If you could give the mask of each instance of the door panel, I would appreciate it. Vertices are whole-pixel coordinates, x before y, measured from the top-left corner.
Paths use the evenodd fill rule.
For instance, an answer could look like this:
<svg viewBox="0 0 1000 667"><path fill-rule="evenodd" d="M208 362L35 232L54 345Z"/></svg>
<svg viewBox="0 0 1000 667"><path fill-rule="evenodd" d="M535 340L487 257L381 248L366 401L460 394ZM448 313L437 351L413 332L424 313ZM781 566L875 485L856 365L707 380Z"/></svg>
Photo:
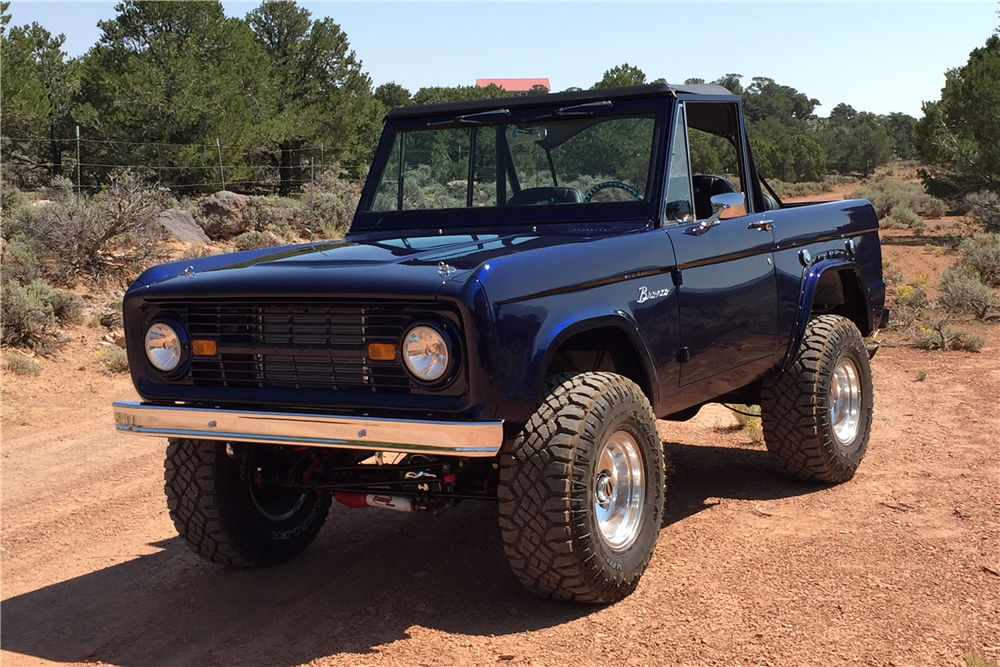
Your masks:
<svg viewBox="0 0 1000 667"><path fill-rule="evenodd" d="M748 228L749 223L764 219L763 214L752 214L722 220L701 234L698 223L668 228L682 282L677 288L681 345L687 348L688 361L680 366L680 385L684 386L774 354L777 342L778 305L775 273L771 254L773 235L772 231Z"/></svg>

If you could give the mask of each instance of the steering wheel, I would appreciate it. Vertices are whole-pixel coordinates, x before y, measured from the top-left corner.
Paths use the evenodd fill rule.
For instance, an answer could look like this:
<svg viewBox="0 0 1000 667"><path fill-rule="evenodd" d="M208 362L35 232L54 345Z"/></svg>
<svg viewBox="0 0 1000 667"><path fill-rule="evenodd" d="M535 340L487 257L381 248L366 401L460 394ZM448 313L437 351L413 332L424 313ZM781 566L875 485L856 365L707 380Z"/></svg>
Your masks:
<svg viewBox="0 0 1000 667"><path fill-rule="evenodd" d="M642 200L643 196L630 186L622 182L616 181L604 181L593 186L584 194L584 201L590 202L593 196L603 189L612 188L616 188L624 190L633 196L637 200Z"/></svg>

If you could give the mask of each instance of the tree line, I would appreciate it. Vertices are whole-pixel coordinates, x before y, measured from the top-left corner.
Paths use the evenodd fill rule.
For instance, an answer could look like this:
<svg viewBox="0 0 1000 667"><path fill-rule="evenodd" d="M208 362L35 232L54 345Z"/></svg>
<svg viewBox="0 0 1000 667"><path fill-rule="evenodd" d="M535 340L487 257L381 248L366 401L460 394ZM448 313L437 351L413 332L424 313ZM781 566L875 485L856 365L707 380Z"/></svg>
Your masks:
<svg viewBox="0 0 1000 667"><path fill-rule="evenodd" d="M267 0L242 18L227 18L219 2L148 2L129 0L116 5L116 18L98 23L102 36L81 58L66 58L63 35L54 36L39 24L9 27L8 2L0 2L0 113L2 162L43 182L77 167L76 149L81 146L81 181L103 184L117 165L141 164L168 171L170 184L196 187L219 179L212 172L224 164L231 182L247 181L262 168L277 172L280 194L289 194L303 179L303 170L322 150L325 163L339 162L359 176L372 155L386 110L396 106L506 96L499 86L424 87L414 93L393 82L375 87L341 27L329 18L317 19L293 1ZM977 125L966 117L982 84L951 72L941 101L928 104L920 121L904 113L877 115L838 103L826 118L814 114L819 101L767 77L753 77L745 87L741 74L727 74L712 81L741 96L758 169L767 177L788 182L822 181L828 173L868 175L891 159L923 159L945 167L927 178L942 181L944 189L983 187L960 174L985 168L995 188L998 139L983 151ZM624 64L608 70L594 88L647 83L647 76L640 69ZM996 77L997 36L982 51L979 79ZM81 145L74 140L78 126L88 140Z"/></svg>

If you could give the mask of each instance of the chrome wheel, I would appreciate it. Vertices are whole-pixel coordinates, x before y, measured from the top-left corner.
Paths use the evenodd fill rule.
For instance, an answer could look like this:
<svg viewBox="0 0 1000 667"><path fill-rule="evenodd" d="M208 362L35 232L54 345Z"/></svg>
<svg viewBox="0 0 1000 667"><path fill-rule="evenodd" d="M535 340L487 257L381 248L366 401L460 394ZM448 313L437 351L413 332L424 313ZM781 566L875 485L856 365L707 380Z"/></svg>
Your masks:
<svg viewBox="0 0 1000 667"><path fill-rule="evenodd" d="M846 357L839 360L832 374L829 396L829 411L830 421L835 437L839 444L844 445L853 441L857 436L860 423L862 399L861 388L858 371L853 361Z"/></svg>
<svg viewBox="0 0 1000 667"><path fill-rule="evenodd" d="M593 486L595 512L600 533L605 542L614 549L624 549L631 545L638 536L644 501L644 489L645 483L642 457L634 437L626 431L616 431L604 444L599 454Z"/></svg>

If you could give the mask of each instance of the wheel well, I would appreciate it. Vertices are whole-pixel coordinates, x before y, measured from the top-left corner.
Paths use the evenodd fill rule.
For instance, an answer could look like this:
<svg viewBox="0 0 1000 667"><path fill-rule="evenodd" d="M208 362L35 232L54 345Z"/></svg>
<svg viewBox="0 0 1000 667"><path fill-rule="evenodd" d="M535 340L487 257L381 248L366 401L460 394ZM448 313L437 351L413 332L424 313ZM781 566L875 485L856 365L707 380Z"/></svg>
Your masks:
<svg viewBox="0 0 1000 667"><path fill-rule="evenodd" d="M863 335L871 334L867 303L859 278L851 269L827 270L819 278L814 294L811 310L812 314L834 314L843 316L853 321Z"/></svg>
<svg viewBox="0 0 1000 667"><path fill-rule="evenodd" d="M596 328L575 334L563 342L553 356L547 371L547 375L568 372L602 371L615 373L628 378L637 384L650 401L653 401L651 385L640 356L625 332L615 326Z"/></svg>

